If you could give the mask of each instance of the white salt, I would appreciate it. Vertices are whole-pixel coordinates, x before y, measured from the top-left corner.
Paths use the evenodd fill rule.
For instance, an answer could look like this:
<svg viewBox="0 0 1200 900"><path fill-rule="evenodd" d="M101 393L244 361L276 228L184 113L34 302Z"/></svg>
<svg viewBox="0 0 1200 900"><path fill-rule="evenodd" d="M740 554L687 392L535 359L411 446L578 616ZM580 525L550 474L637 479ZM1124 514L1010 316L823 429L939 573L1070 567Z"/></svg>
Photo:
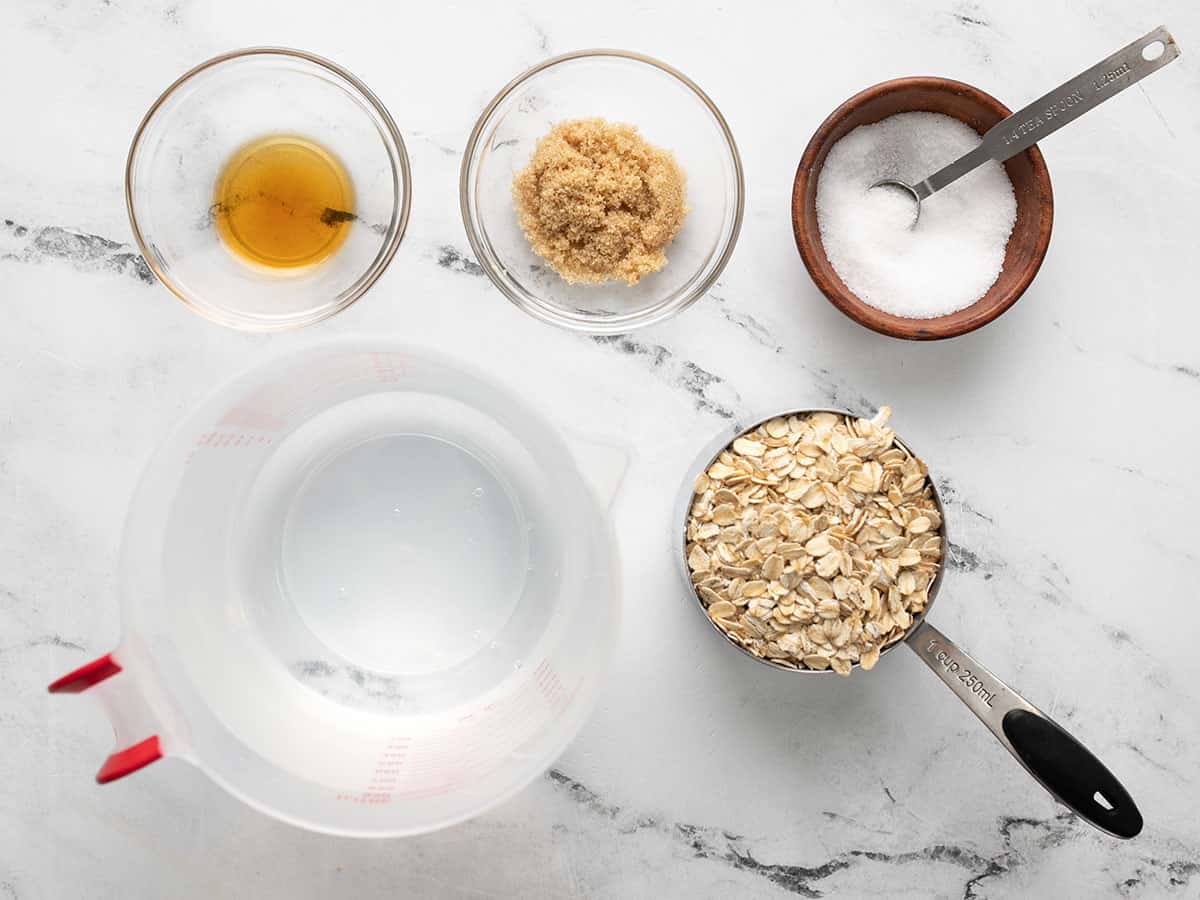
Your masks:
<svg viewBox="0 0 1200 900"><path fill-rule="evenodd" d="M819 174L816 201L818 224L826 256L846 286L864 302L881 310L907 318L933 318L965 308L982 297L1001 273L1007 242L1015 222L1017 199L1002 164L990 161L923 201L917 226L910 228L915 210L912 197L895 188L868 188L879 179L899 179L912 185L979 145L980 135L956 118L929 112L909 112L854 129L832 147Z"/></svg>

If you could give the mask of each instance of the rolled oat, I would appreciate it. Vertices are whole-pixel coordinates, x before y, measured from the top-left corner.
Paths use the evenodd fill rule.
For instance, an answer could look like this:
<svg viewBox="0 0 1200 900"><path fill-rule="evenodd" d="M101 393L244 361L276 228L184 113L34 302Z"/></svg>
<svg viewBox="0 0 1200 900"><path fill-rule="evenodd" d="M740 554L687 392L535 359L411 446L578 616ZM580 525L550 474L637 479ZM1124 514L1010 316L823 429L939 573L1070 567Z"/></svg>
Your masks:
<svg viewBox="0 0 1200 900"><path fill-rule="evenodd" d="M855 664L871 670L883 649L902 639L924 608L942 559L942 523L924 464L899 444L886 424L891 409L884 407L871 420L821 412L774 418L730 443L696 480L686 529L686 554L692 581L710 618L728 637L754 655L784 667L834 671L847 676Z"/></svg>

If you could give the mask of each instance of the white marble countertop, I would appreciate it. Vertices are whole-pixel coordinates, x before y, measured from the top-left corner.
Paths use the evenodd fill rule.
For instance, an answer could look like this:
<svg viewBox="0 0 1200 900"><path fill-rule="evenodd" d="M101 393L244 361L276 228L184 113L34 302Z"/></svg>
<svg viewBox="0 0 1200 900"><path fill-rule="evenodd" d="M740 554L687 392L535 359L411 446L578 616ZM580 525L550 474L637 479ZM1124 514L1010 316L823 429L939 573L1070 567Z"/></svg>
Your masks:
<svg viewBox="0 0 1200 900"><path fill-rule="evenodd" d="M1200 735L1200 610L1195 589L1200 308L1195 303L1196 240L1200 232L1200 16L1191 4L923 2L755 6L641 2L399 5L121 0L17 0L0 6L0 306L0 899L171 897L1173 897L1200 897L1200 784L1194 770ZM114 575L120 524L139 469L166 430L218 382L275 351L364 330L399 335L472 358L569 428L636 443L635 460L614 509L627 589L618 653L595 715L549 775L481 819L423 838L375 842L319 837L268 819L228 796L191 766L170 760L103 789L92 778L112 739L98 707L46 695L48 680L112 648L120 631ZM671 506L684 468L719 429L752 410L813 403L895 408L894 423L944 479L955 544L935 622L1085 741L1130 788L1147 821L1140 838L1119 843L1078 822L1039 788L914 657L894 653L868 678L795 680L728 652L689 607L671 562ZM460 152L479 109L516 72L552 53L606 44L645 51L684 69L720 104L738 140L747 172L746 222L733 261L712 294L673 321L626 338L595 341L542 326L503 300L470 259L456 201ZM347 65L380 95L402 127L416 179L411 228L389 271L367 296L334 320L292 335L252 337L205 323L156 285L131 245L120 180L128 141L147 104L183 69L222 50L266 42L307 48ZM845 97L888 76L935 73L975 83L1016 107L1162 21L1185 50L1176 64L1045 142L1057 202L1054 236L1042 273L1016 308L980 333L928 346L883 339L842 318L812 287L793 245L787 207L795 165L812 130Z"/></svg>

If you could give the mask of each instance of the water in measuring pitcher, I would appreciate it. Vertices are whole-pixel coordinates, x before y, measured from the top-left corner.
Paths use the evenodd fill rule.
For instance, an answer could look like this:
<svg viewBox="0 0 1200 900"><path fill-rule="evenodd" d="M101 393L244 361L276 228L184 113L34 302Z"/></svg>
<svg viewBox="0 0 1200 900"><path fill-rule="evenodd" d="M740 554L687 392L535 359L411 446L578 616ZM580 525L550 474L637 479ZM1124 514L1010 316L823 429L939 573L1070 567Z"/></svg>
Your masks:
<svg viewBox="0 0 1200 900"><path fill-rule="evenodd" d="M419 674L445 669L473 655L504 625L516 605L527 571L522 518L506 488L481 461L462 448L437 436L405 434L378 437L345 451L313 472L295 498L285 523L282 544L283 584L304 623L338 654L374 671L395 674Z"/></svg>
<svg viewBox="0 0 1200 900"><path fill-rule="evenodd" d="M260 538L249 542L260 556L252 614L282 662L299 681L343 704L389 711L428 712L470 699L518 669L544 629L557 574L551 530L537 527L545 499L539 497L535 470L520 463L521 448L494 445L485 416L449 407L444 399L385 395L354 400L322 413L287 438L260 475L248 508ZM263 574L273 556L273 578Z"/></svg>

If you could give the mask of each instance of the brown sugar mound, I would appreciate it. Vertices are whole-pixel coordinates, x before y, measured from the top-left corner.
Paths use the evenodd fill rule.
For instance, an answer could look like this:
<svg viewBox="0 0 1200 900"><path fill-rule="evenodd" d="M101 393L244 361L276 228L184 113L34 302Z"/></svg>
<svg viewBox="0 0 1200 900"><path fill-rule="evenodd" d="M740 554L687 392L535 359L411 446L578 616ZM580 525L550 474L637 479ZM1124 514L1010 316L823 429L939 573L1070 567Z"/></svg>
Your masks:
<svg viewBox="0 0 1200 900"><path fill-rule="evenodd" d="M645 275L661 270L668 262L664 251L677 234L685 216L685 177L670 152L650 145L637 132L636 126L595 118L561 122L539 140L529 164L513 180L513 195L521 226L535 253L545 259L564 280L571 283L596 283L620 279L633 286Z"/></svg>

